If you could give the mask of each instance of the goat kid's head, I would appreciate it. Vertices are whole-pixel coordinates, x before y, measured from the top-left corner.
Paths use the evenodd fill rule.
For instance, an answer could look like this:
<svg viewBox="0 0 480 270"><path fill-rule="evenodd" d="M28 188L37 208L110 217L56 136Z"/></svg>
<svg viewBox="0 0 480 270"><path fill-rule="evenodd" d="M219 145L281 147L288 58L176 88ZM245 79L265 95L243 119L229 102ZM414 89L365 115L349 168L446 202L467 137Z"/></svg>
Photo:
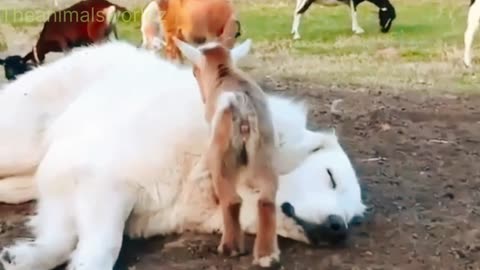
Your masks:
<svg viewBox="0 0 480 270"><path fill-rule="evenodd" d="M374 0L376 1L371 1L379 7L379 14L378 12L379 19L379 23L381 28L381 32L385 33L389 32L390 28L391 28L392 24L396 17L396 11L394 7L389 1L390 0Z"/></svg>
<svg viewBox="0 0 480 270"><path fill-rule="evenodd" d="M193 64L193 73L196 78L200 88L204 103L208 96L209 91L216 87L224 77L228 76L231 71L235 68L237 62L247 56L250 50L252 41L248 39L239 45L229 50L223 43L217 42L210 42L198 47L193 46L176 38L174 38L176 45L184 56L186 58Z"/></svg>
<svg viewBox="0 0 480 270"><path fill-rule="evenodd" d="M17 76L27 72L31 70L32 66L24 61L22 57L18 55L13 55L15 56L8 56L8 57L4 59L0 59L0 65L4 65L5 77L9 80L14 80L18 77Z"/></svg>

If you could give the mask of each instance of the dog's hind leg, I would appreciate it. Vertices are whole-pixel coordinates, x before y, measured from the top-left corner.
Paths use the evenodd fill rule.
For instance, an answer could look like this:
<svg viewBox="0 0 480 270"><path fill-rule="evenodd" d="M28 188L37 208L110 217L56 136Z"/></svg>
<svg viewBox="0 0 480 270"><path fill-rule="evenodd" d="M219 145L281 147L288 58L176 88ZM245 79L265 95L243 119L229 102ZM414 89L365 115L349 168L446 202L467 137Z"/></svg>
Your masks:
<svg viewBox="0 0 480 270"><path fill-rule="evenodd" d="M77 185L75 201L75 212L76 224L79 231L79 243L67 270L103 270L112 269L118 257L122 244L122 239L126 221L129 216L134 205L134 192L121 183L108 181L105 178L99 179L93 178L82 183L82 182Z"/></svg>
<svg viewBox="0 0 480 270"><path fill-rule="evenodd" d="M0 266L3 265L5 269L24 270L49 270L67 261L74 247L76 240L75 230L70 208L71 204L68 203L68 196L60 196L47 198L43 198L39 202L37 216L33 218L31 224L35 237L32 241L28 240L22 240L9 247L5 248L0 254Z"/></svg>

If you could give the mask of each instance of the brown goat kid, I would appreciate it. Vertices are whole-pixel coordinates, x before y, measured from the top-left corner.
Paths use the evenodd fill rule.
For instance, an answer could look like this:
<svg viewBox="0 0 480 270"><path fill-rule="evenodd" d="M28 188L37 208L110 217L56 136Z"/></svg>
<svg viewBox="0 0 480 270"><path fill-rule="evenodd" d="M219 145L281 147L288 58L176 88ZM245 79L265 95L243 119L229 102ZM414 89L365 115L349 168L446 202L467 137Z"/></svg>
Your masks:
<svg viewBox="0 0 480 270"><path fill-rule="evenodd" d="M236 186L241 183L256 188L259 192L257 208L258 220L258 227L254 247L254 259L253 263L262 267L270 267L279 262L280 251L278 247L276 229L276 215L275 200L278 183L278 176L274 168L273 162L275 147L274 127L265 94L259 86L235 66L235 62L248 53L251 43L249 39L231 51L220 43L215 42L206 44L196 48L175 38L177 45L184 56L194 63L194 73L199 84L205 106L205 117L210 126L210 144L206 154L206 163L212 177L215 189L222 211L224 224L221 242L218 249L221 254L237 255L244 252L243 233L239 219L240 208L242 204L241 198L238 194Z"/></svg>
<svg viewBox="0 0 480 270"><path fill-rule="evenodd" d="M165 41L165 54L168 59L175 60L182 60L182 56L173 39L176 38L191 44L199 45L209 41L216 40L219 36L227 37L231 40L221 42L230 49L234 46L235 40L240 34L240 23L236 18L233 5L231 0L154 0L157 5L149 5L144 11L145 14L158 14ZM149 16L144 16L142 19L142 29L160 28L154 24L158 23ZM150 34L145 32L143 37L151 39ZM224 29L233 29L227 34Z"/></svg>
<svg viewBox="0 0 480 270"><path fill-rule="evenodd" d="M116 11L122 12L127 11L127 9L105 0L83 0L65 9L54 12L44 24L44 25L37 42L31 51L23 58L25 62L31 61L36 64L42 64L47 53L52 52L66 52L72 48L87 45L105 40L113 34L116 40L117 36L115 22L115 15Z"/></svg>

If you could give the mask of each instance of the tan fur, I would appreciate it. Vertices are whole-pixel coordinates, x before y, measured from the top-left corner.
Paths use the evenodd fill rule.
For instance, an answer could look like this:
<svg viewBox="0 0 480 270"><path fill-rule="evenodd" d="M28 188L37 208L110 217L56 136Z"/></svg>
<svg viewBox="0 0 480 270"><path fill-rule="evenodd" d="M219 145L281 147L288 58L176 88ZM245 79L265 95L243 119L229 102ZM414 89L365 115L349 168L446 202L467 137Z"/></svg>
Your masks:
<svg viewBox="0 0 480 270"><path fill-rule="evenodd" d="M164 32L166 45L165 50L166 57L173 60L181 59L181 53L176 46L173 40L174 37L186 42L193 44L201 44L205 42L214 40L226 32L225 29L236 29L227 35L234 41L225 41L225 45L230 48L233 47L236 34L240 31L238 22L234 13L233 5L230 0L156 0L161 12L161 21Z"/></svg>
<svg viewBox="0 0 480 270"><path fill-rule="evenodd" d="M227 47L219 46L203 49L204 60L203 65L195 66L195 74L202 92L202 96L205 104L205 117L211 126L211 140L207 153L207 166L210 171L223 213L224 228L219 249L222 253L232 255L244 253L243 233L240 228L239 209L242 203L236 189L238 183L245 180L247 185L255 187L260 194L257 211L259 223L254 248L254 263L269 266L278 260L279 253L276 235L276 215L274 202L278 184L278 176L275 172L272 164L274 145L274 130L270 113L267 106L265 94L261 88L233 65ZM217 108L220 96L225 92L233 93L234 102L225 109ZM261 260L268 261L262 264Z"/></svg>

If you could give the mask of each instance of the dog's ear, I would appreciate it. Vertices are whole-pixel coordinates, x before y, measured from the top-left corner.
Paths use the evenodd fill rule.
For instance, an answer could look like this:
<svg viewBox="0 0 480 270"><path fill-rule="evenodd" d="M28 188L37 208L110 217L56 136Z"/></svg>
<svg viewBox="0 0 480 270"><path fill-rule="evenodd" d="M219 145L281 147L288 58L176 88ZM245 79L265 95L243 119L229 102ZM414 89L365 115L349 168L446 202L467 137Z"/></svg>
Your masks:
<svg viewBox="0 0 480 270"><path fill-rule="evenodd" d="M0 65L4 65L5 61L2 59L0 59Z"/></svg>

